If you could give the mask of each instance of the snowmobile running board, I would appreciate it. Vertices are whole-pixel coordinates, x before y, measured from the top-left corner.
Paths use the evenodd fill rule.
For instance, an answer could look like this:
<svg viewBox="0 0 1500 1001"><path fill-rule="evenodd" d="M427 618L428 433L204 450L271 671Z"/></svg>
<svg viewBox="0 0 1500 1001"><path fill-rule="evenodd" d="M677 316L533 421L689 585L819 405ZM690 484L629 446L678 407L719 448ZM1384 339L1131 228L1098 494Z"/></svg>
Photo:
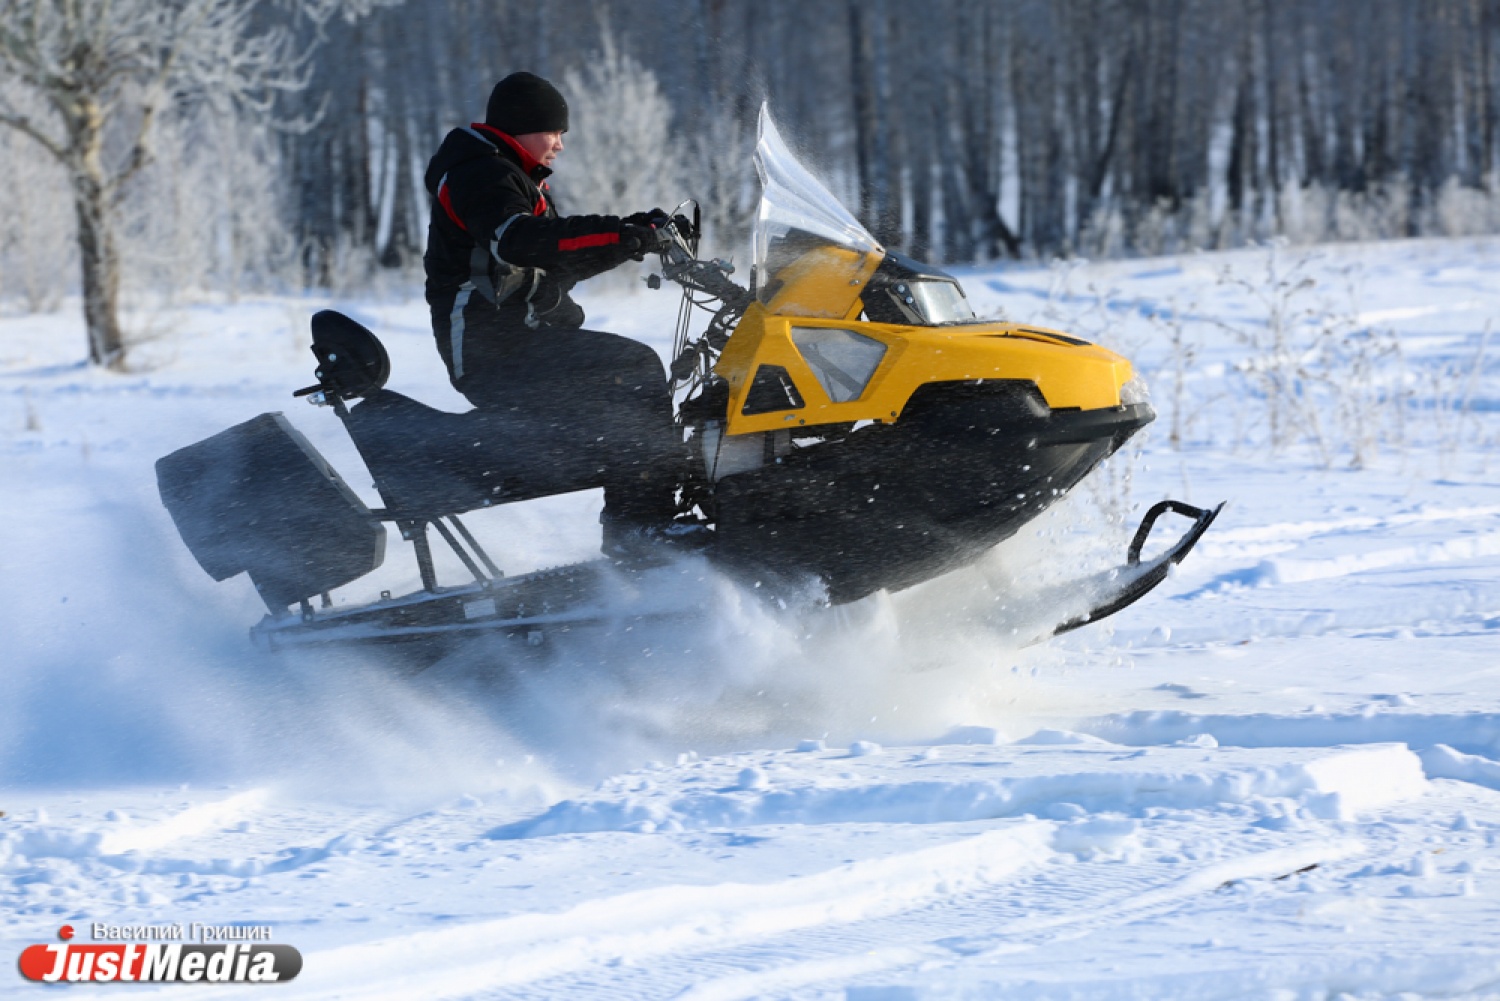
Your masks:
<svg viewBox="0 0 1500 1001"><path fill-rule="evenodd" d="M250 630L253 642L265 651L328 644L387 644L496 634L534 646L544 643L548 635L583 628L628 624L690 615L703 609L682 606L680 599L653 600L654 571L669 568L671 560L649 560L627 568L602 559L514 576L493 578L454 587L439 587L396 597L383 593L379 601L364 606L313 609L268 616ZM1225 505L1203 509L1168 499L1151 507L1128 546L1126 565L1065 585L1066 594L1086 592L1097 596L1093 608L1037 636L1059 635L1105 618L1139 600L1166 579L1173 564L1183 561ZM1168 511L1194 520L1183 536L1162 553L1143 563L1140 556L1159 518Z"/></svg>
<svg viewBox="0 0 1500 1001"><path fill-rule="evenodd" d="M1106 597L1087 613L1068 620L1054 629L1052 635L1063 634L1113 614L1139 600L1166 579L1173 565L1181 562L1211 525L1224 506L1223 502L1211 509L1202 509L1174 500L1164 500L1152 506L1143 519L1128 548L1126 565L1095 576L1084 583L1094 583ZM1167 511L1193 519L1193 524L1179 540L1164 552L1147 562L1141 563L1141 553L1158 518Z"/></svg>
<svg viewBox="0 0 1500 1001"><path fill-rule="evenodd" d="M250 630L253 644L267 651L332 643L353 644L417 642L495 633L538 646L547 634L612 623L631 623L679 615L692 609L654 604L638 587L640 571L654 569L651 565L626 569L603 559L513 576L489 579L454 587L439 587L394 597L385 592L375 603L345 608L311 609L266 617Z"/></svg>

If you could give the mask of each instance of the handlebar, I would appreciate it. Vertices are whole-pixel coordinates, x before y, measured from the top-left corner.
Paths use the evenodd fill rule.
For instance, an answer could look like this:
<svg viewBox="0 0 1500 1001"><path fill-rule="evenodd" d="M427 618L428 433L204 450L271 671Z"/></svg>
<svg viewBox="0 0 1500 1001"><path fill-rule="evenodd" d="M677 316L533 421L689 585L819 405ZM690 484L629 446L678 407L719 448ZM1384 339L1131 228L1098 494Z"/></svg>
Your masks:
<svg viewBox="0 0 1500 1001"><path fill-rule="evenodd" d="M684 203L658 231L667 237L668 242L660 250L663 276L691 291L709 295L726 304L737 303L742 311L749 295L748 290L728 277L734 270L733 265L720 259L700 260L697 256L697 242L701 234L698 208L694 207L694 221L688 224L688 232L683 232L683 223L689 222L681 213Z"/></svg>
<svg viewBox="0 0 1500 1001"><path fill-rule="evenodd" d="M729 278L734 271L733 264L719 259L703 260L697 257L697 244L702 229L698 206L693 202L693 219L690 223L682 213L688 202L683 202L656 231L665 237L665 245L659 248L662 276L684 288L684 303L680 314L671 372L673 384L689 383L700 370L705 378L740 317L751 302L751 291ZM694 306L713 309L704 302L693 298L695 293L721 302L706 330L690 342L687 335L688 316Z"/></svg>

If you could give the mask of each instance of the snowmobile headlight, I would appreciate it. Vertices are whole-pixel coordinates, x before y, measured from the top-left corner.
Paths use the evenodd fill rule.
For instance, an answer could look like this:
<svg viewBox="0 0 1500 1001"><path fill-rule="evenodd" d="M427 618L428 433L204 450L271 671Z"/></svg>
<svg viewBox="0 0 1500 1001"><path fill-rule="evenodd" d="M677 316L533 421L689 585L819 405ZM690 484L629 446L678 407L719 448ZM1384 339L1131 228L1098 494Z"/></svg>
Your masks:
<svg viewBox="0 0 1500 1001"><path fill-rule="evenodd" d="M1129 406L1149 402L1149 390L1143 377L1137 374L1123 384L1120 389L1120 402L1122 406Z"/></svg>

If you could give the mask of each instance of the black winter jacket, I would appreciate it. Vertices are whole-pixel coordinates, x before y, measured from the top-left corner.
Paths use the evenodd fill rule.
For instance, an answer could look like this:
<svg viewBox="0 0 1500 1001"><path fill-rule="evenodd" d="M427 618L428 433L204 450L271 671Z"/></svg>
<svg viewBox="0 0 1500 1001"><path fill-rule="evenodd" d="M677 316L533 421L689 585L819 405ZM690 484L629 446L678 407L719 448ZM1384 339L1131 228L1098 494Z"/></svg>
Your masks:
<svg viewBox="0 0 1500 1001"><path fill-rule="evenodd" d="M425 260L427 301L437 310L447 310L466 284L472 289L472 300L493 304L496 329L519 331L545 326L581 326L584 315L568 295L574 284L621 264L632 256L620 243L622 219L606 215L558 216L544 181L551 169L534 161L513 138L491 127L479 124L450 131L428 166L424 180L433 201Z"/></svg>

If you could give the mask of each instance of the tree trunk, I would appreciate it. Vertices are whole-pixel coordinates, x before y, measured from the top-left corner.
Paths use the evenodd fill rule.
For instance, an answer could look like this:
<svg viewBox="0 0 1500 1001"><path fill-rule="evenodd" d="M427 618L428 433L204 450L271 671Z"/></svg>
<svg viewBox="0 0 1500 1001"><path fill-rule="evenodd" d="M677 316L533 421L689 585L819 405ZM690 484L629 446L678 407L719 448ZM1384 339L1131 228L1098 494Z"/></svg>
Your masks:
<svg viewBox="0 0 1500 1001"><path fill-rule="evenodd" d="M1264 171L1261 175L1262 184L1257 193L1257 223L1267 221L1274 233L1281 227L1282 151L1282 108L1279 57L1279 37L1273 0L1263 0L1257 11L1261 33L1264 140Z"/></svg>
<svg viewBox="0 0 1500 1001"><path fill-rule="evenodd" d="M880 178L881 158L887 154L878 140L879 125L874 64L874 44L872 26L866 23L865 0L849 0L847 7L850 56L850 88L853 101L856 163L859 186L857 217L882 240L889 240L882 217L885 206Z"/></svg>
<svg viewBox="0 0 1500 1001"><path fill-rule="evenodd" d="M83 303L91 363L117 369L124 360L124 342L118 319L119 262L100 187L93 179L79 178L75 182L75 206L82 277Z"/></svg>
<svg viewBox="0 0 1500 1001"><path fill-rule="evenodd" d="M102 161L102 118L95 102L83 100L71 122L76 158L69 166L72 182L81 270L83 305L91 363L117 370L124 362L125 345L118 318L119 264Z"/></svg>

